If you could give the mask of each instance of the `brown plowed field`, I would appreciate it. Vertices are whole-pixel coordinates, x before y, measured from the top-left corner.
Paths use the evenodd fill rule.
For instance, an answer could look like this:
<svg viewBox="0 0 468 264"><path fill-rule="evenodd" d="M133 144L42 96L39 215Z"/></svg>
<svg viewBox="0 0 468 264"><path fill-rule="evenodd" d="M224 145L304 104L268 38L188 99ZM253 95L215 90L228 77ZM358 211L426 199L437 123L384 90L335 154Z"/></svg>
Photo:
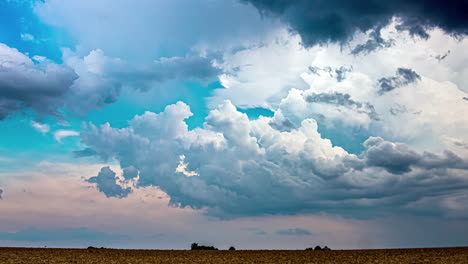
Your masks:
<svg viewBox="0 0 468 264"><path fill-rule="evenodd" d="M287 264L299 263L342 264L364 263L385 264L401 264L405 263L412 264L422 263L429 264L468 264L468 247L461 247L457 248L402 249L374 250L343 250L321 251L289 250L245 250L229 251L225 250L215 251L164 250L124 250L102 249L62 249L18 248L0 248L0 264L7 264L18 263L25 264L38 264L42 263L49 264L67 263L90 264L130 263L135 264L149 263L224 264L276 263Z"/></svg>

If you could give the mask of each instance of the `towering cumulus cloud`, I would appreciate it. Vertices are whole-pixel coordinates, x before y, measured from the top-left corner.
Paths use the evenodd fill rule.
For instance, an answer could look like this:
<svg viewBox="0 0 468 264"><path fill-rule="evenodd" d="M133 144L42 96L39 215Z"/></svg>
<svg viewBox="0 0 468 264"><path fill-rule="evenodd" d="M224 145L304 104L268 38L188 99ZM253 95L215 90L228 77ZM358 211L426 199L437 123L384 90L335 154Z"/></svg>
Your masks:
<svg viewBox="0 0 468 264"><path fill-rule="evenodd" d="M449 34L458 35L464 35L468 33L468 2L464 0L451 0L447 1L429 0L406 0L388 1L370 0L358 1L336 0L325 1L317 0L241 0L252 4L265 14L278 16L294 30L300 34L305 45L310 46L320 43L335 42L344 43L352 38L357 31L365 32L371 30L379 31L381 27L390 23L393 17L398 17L400 21L398 26L398 30L408 30L410 34L424 38L429 38L427 30L434 27L439 27ZM385 45L377 33L373 35L374 42L368 42L369 46Z"/></svg>
<svg viewBox="0 0 468 264"><path fill-rule="evenodd" d="M170 196L172 204L182 207L206 208L208 214L224 217L269 214L290 214L322 211L333 212L343 215L351 214L375 214L398 210L406 210L408 206L426 197L439 197L444 200L449 193L464 192L468 191L468 162L453 152L447 151L441 154L427 152L419 153L402 143L392 143L378 137L371 137L364 143L365 149L360 155L351 154L339 147L333 146L330 140L323 138L317 131L317 122L313 119L304 119L297 128L292 128L287 131L278 130L274 124L279 120L277 116L269 118L263 117L250 121L246 115L237 111L230 101L226 101L208 114L202 128L189 129L185 122L192 114L188 106L181 102L169 106L161 113L148 112L129 121L129 127L118 129L107 124L97 127L91 124L81 133L82 140L105 160L116 159L124 170L126 179L139 176L137 186L158 186ZM421 208L437 214L446 214L448 209L442 205L437 208L427 207ZM112 179L111 186L116 183L113 175Z"/></svg>

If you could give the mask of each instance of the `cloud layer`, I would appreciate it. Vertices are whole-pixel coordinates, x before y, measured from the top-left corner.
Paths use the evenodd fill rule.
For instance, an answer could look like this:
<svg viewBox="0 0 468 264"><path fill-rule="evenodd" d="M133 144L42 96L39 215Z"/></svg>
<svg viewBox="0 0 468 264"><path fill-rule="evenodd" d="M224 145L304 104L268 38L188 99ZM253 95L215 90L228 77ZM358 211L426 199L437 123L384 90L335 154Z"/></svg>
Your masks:
<svg viewBox="0 0 468 264"><path fill-rule="evenodd" d="M116 159L123 168L131 167L139 171L138 186L157 186L171 197L171 204L182 207L188 206L198 209L207 208L209 214L224 217L270 214L293 214L326 211L346 215L376 215L390 211L405 210L408 205L429 197L434 197L465 192L468 187L466 173L468 162L450 151L440 154L426 152L421 154L404 144L389 142L377 137L371 137L364 143L365 151L358 155L351 154L322 137L317 131L317 122L313 119L304 119L298 127L285 131L280 131L270 124L276 122L276 117L249 120L246 115L238 112L231 102L227 101L209 113L202 128L189 129L184 120L192 115L188 106L181 102L166 107L165 111L157 114L148 112L129 121L129 127L120 129L112 128L108 123L98 127L91 124L81 133L82 141L96 152L104 160ZM451 209L438 207L433 213L444 215ZM186 165L183 171L177 169L182 162ZM112 191L102 186L101 192ZM423 210L433 210L424 206Z"/></svg>
<svg viewBox="0 0 468 264"><path fill-rule="evenodd" d="M84 57L80 57L67 48L63 50L63 64L57 64L44 59L39 61L32 59L15 49L0 43L0 121L15 112L31 109L38 115L51 115L62 119L62 111L68 111L83 116L92 110L101 108L118 100L123 88L146 91L155 87L166 81L178 79L204 81L212 81L220 72L213 64L214 57L204 57L194 54L188 54L182 57L161 58L150 63L136 66L117 58L112 58L105 55L101 49L94 50Z"/></svg>

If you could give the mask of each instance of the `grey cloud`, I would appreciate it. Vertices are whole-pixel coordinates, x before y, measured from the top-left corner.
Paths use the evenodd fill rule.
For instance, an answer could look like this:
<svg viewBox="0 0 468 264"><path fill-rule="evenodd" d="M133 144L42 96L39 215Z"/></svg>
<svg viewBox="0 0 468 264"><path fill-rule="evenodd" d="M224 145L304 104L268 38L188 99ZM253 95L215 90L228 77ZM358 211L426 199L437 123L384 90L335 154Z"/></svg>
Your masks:
<svg viewBox="0 0 468 264"><path fill-rule="evenodd" d="M447 52L441 55L438 55L435 57L439 62L443 60L449 55L451 51L449 49Z"/></svg>
<svg viewBox="0 0 468 264"><path fill-rule="evenodd" d="M118 179L115 173L108 167L103 167L97 176L91 177L86 181L90 183L95 183L99 191L104 193L108 198L110 197L123 198L127 197L130 192L131 194L131 188L122 188L122 186L116 183Z"/></svg>
<svg viewBox="0 0 468 264"><path fill-rule="evenodd" d="M319 73L319 69L320 70L322 69L319 67L313 66L309 66L308 68L310 72L314 73L312 74L320 75Z"/></svg>
<svg viewBox="0 0 468 264"><path fill-rule="evenodd" d="M340 82L346 79L346 75L348 72L352 72L353 68L352 66L342 66L338 68L333 68L328 66L322 68L314 66L309 66L308 68L310 72L311 72L316 75L320 75L324 73L329 75L330 77L334 77L339 82Z"/></svg>
<svg viewBox="0 0 468 264"><path fill-rule="evenodd" d="M203 57L191 55L188 55L184 57L179 57L161 58L148 66L137 71L133 71L126 68L117 70L108 74L115 78L124 80L137 89L145 90L149 90L154 83L160 83L169 80L179 79L188 80L192 79L201 80L210 80L220 74L221 70L213 66L212 62L215 58L211 57Z"/></svg>
<svg viewBox="0 0 468 264"><path fill-rule="evenodd" d="M408 111L405 105L397 104L395 104L395 105L391 107L389 111L391 114L395 116L401 114L407 113Z"/></svg>
<svg viewBox="0 0 468 264"><path fill-rule="evenodd" d="M78 69L77 73L81 77L74 84L68 98L67 108L73 112L82 115L93 109L99 109L109 104L116 102L120 96L122 89L133 89L143 91L147 91L159 86L166 81L177 80L193 80L205 82L214 80L221 71L212 65L216 57L211 56L203 57L193 54L188 54L182 57L177 56L167 58L163 57L150 63L139 65L132 64L123 60L106 56L102 50L94 50L82 59L69 50L65 50L64 53L65 62Z"/></svg>
<svg viewBox="0 0 468 264"><path fill-rule="evenodd" d="M374 51L378 49L385 48L392 46L393 42L392 40L386 40L382 38L381 33L381 29L380 28L373 30L369 35L370 38L365 42L367 43L357 45L350 53L355 55L362 54L367 54Z"/></svg>
<svg viewBox="0 0 468 264"><path fill-rule="evenodd" d="M368 166L375 166L384 168L389 172L395 174L403 174L411 171L412 167L416 167L428 170L441 168L468 169L468 162L464 161L454 153L449 151L445 151L442 156L427 152L420 154L410 149L407 145L400 143L394 143L386 141L379 137L372 137L363 143L367 149L365 153L365 158Z"/></svg>
<svg viewBox="0 0 468 264"><path fill-rule="evenodd" d="M290 120L283 118L285 119L279 120L272 120L269 124L271 127L280 131L291 131L291 130L296 128L296 126Z"/></svg>
<svg viewBox="0 0 468 264"><path fill-rule="evenodd" d="M90 148L86 148L82 150L73 151L72 153L75 158L87 157L91 156L95 156L97 154L97 152Z"/></svg>
<svg viewBox="0 0 468 264"><path fill-rule="evenodd" d="M130 166L128 167L123 169L123 175L124 179L128 180L133 179L137 177L138 177L138 169L132 166Z"/></svg>
<svg viewBox="0 0 468 264"><path fill-rule="evenodd" d="M58 116L58 108L64 105L64 97L69 91L72 84L78 77L73 70L68 67L51 63L44 65L40 64L36 64L28 57L21 53L17 50L0 43L0 121L14 112L30 108L41 114L46 114Z"/></svg>
<svg viewBox="0 0 468 264"><path fill-rule="evenodd" d="M369 103L363 103L352 100L350 95L337 92L332 93L314 93L306 97L306 101L310 103L318 103L329 104L346 107L346 108L355 109L359 113L364 113L368 115L370 119L375 120L379 120L378 115L373 105Z"/></svg>
<svg viewBox="0 0 468 264"><path fill-rule="evenodd" d="M409 84L412 83L416 82L421 79L420 75L411 69L403 68L398 68L396 72L396 76L389 77L385 77L378 80L378 88L379 86L378 95L382 95L393 90Z"/></svg>
<svg viewBox="0 0 468 264"><path fill-rule="evenodd" d="M280 230L276 231L276 234L280 235L293 236L308 236L312 235L312 231L311 233L309 230L301 228L289 228L291 229Z"/></svg>
<svg viewBox="0 0 468 264"><path fill-rule="evenodd" d="M421 0L407 1L403 0L393 1L377 1L373 0L357 1L335 0L328 1L310 0L241 0L252 4L264 15L278 16L295 31L300 34L305 46L335 42L344 43L352 38L356 32L365 32L378 29L390 23L393 17L398 17L400 21L396 29L408 31L412 35L428 38L427 30L434 27L439 27L447 33L453 35L466 35L468 31L468 19L465 15L468 11L468 2L455 0L441 2L437 0Z"/></svg>
<svg viewBox="0 0 468 264"><path fill-rule="evenodd" d="M104 159L116 159L124 170L132 166L139 172L136 187L156 186L168 194L171 205L180 207L205 208L207 214L222 218L271 214L290 214L326 212L353 217L369 217L405 209L408 204L429 196L449 195L455 191L468 191L468 181L461 176L468 168L466 161L448 151L441 154L415 152L404 144L385 141L380 138L371 138L365 142L365 150L359 155L350 154L320 136L315 119L304 119L299 126L285 131L278 130L271 125L273 118L264 117L252 121L228 101L210 112L203 127L189 130L185 120L192 115L188 106L181 102L168 106L161 114L148 112L129 121L129 127L117 129L107 124L97 127L91 124L81 132L82 141L97 152ZM103 169L109 184L114 188L116 184L115 174L108 169ZM186 171L198 173L189 176L177 170L182 155ZM441 209L436 212L442 215L446 212Z"/></svg>
<svg viewBox="0 0 468 264"><path fill-rule="evenodd" d="M146 91L164 82L178 79L204 81L213 81L221 71L212 65L213 57L203 57L196 55L188 55L181 57L162 58L144 66L137 67L122 60L105 56L101 50L93 50L86 56L82 58L75 55L72 51L65 49L63 53L64 63L59 65L46 60L36 63L31 59L17 50L0 43L0 120L4 119L11 114L22 110L31 109L40 115L49 115L61 117L61 110L65 109L75 114L84 115L94 109L99 109L118 100L122 89L127 88Z"/></svg>
<svg viewBox="0 0 468 264"><path fill-rule="evenodd" d="M430 36L427 32L426 28L422 25L418 23L420 22L415 19L408 18L400 24L396 26L396 29L400 31L408 31L411 36L415 37L419 37L423 39L428 39ZM467 32L463 33L466 34L466 33Z"/></svg>
<svg viewBox="0 0 468 264"><path fill-rule="evenodd" d="M468 97L463 97L463 99L468 101Z"/></svg>
<svg viewBox="0 0 468 264"><path fill-rule="evenodd" d="M336 78L338 82L345 80L347 71L348 72L351 72L352 70L352 66L348 67L342 66L339 68L335 69L336 74Z"/></svg>
<svg viewBox="0 0 468 264"><path fill-rule="evenodd" d="M3 194L3 190L1 188L0 190L0 200L2 200L3 199L2 194Z"/></svg>
<svg viewBox="0 0 468 264"><path fill-rule="evenodd" d="M462 148L467 149L468 149L468 144L464 142L457 141L453 143L455 144L453 145L455 145Z"/></svg>

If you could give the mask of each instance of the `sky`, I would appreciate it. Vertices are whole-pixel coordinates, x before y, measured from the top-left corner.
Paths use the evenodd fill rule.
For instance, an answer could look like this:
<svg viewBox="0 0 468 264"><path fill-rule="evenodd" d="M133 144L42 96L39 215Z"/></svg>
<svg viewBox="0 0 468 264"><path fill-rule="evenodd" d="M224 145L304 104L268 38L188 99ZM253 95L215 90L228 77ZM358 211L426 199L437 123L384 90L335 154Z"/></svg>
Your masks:
<svg viewBox="0 0 468 264"><path fill-rule="evenodd" d="M88 247L187 249L194 242L224 248L231 246L241 249L302 249L319 245L334 249L468 246L468 28L468 1L404 0L393 1L305 0L138 0L0 0L0 246L57 247Z"/></svg>

